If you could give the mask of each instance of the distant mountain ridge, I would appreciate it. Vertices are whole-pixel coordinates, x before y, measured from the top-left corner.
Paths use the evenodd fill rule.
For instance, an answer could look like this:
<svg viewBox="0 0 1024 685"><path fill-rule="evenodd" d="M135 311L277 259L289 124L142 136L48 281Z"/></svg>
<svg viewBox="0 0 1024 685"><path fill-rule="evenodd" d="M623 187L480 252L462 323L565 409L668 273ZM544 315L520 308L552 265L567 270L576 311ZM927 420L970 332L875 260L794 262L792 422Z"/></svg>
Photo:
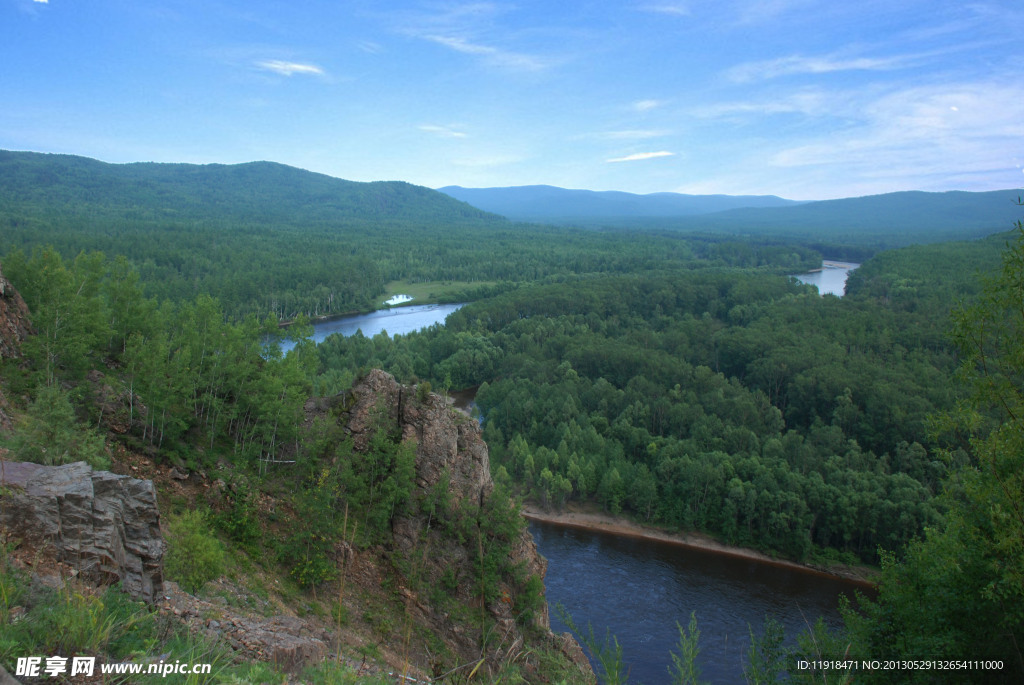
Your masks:
<svg viewBox="0 0 1024 685"><path fill-rule="evenodd" d="M566 189L548 185L483 188L467 188L459 186L445 186L438 191L483 210L505 216L513 220L563 223L572 221L618 219L659 218L698 215L746 207L758 208L791 206L801 203L774 196L692 195L665 192L642 195L617 191L598 191Z"/></svg>
<svg viewBox="0 0 1024 685"><path fill-rule="evenodd" d="M740 232L751 235L769 234L804 239L810 238L836 240L887 247L979 238L1010 229L1024 214L1018 200L1022 191L1010 189L983 192L949 191L941 192L903 191L877 195L811 202L797 206L760 209L736 209L703 216L678 227L711 232Z"/></svg>
<svg viewBox="0 0 1024 685"><path fill-rule="evenodd" d="M475 268L474 250L461 246L513 230L510 222L430 189L402 182L353 182L270 162L235 164L113 164L71 155L0 151L0 258L52 245L66 260L93 251L125 257L138 270L148 294L164 300L187 301L201 294L215 295L232 319L273 314L285 320L304 313L314 316L372 309L388 281L411 277L426 280L438 272L437 263L446 257L449 270ZM434 252L412 248L428 244Z"/></svg>
<svg viewBox="0 0 1024 685"><path fill-rule="evenodd" d="M295 225L311 223L390 220L429 223L442 222L504 222L500 218L430 189L401 181L355 182L272 162L262 161L228 165L220 164L145 163L111 164L80 156L0 150L0 205L55 209L66 207L77 213L87 206L96 212L139 213L143 218L204 219L216 218Z"/></svg>
<svg viewBox="0 0 1024 685"><path fill-rule="evenodd" d="M531 186L473 189L450 186L438 190L477 207L516 220L621 228L655 229L784 239L815 243L841 243L879 248L977 238L1007 230L1024 214L1018 202L1022 191L1013 189L982 192L953 191L939 192L909 191L823 201L799 202L772 196L695 196L665 193L647 195L562 189L550 186Z"/></svg>
<svg viewBox="0 0 1024 685"><path fill-rule="evenodd" d="M1009 229L1024 213L1017 202L1020 190L927 192L913 191L813 202L799 202L774 196L686 195L667 192L642 195L613 191L569 190L546 185L477 189L448 186L439 191L401 181L353 182L268 161L226 165L162 163L111 164L79 156L0 150L0 227L10 226L7 237L0 230L0 253L54 230L79 232L81 246L122 252L125 239L142 240L136 232L176 226L178 230L287 231L320 231L324 236L374 235L383 241L392 235L387 226L417 233L423 228L447 228L522 230L507 221L711 234L800 242L812 245L854 245L874 249L981 237ZM96 239L86 239L85 227Z"/></svg>

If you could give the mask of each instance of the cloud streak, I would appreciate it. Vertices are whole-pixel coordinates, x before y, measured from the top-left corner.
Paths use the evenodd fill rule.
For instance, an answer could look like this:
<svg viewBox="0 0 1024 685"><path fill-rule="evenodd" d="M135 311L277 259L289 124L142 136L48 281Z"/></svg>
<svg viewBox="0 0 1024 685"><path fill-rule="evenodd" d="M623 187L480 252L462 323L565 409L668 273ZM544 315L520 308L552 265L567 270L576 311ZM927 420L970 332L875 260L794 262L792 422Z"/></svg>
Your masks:
<svg viewBox="0 0 1024 685"><path fill-rule="evenodd" d="M972 83L917 87L891 92L864 107L864 118L859 124L840 135L831 134L827 140L814 140L782 150L771 161L778 167L796 167L840 164L868 171L883 158L910 174L914 168L935 170L948 169L951 160L983 160L982 165L992 168L1012 166L1012 157L1024 151L1024 88L1003 83Z"/></svg>
<svg viewBox="0 0 1024 685"><path fill-rule="evenodd" d="M289 77L296 74L311 75L324 75L325 73L323 69L317 65L292 62L280 60L263 60L255 63L257 68Z"/></svg>
<svg viewBox="0 0 1024 685"><path fill-rule="evenodd" d="M609 163L614 163L638 161L671 156L674 156L675 153L664 151L659 151L655 152L637 153L622 157L609 159L605 161Z"/></svg>
<svg viewBox="0 0 1024 685"><path fill-rule="evenodd" d="M815 0L744 0L734 11L738 11L738 23L742 25L756 24L775 21L787 14L811 4Z"/></svg>
<svg viewBox="0 0 1024 685"><path fill-rule="evenodd" d="M527 71L542 71L548 66L543 60L531 55L505 50L492 46L471 42L460 37L440 35L422 35L422 39L438 44L460 53L482 57L491 65Z"/></svg>
<svg viewBox="0 0 1024 685"><path fill-rule="evenodd" d="M771 60L744 63L728 69L725 74L728 79L737 83L746 83L754 81L767 80L786 76L808 74L822 74L847 71L890 71L908 67L917 60L916 56L900 56L876 58L868 57L845 58L834 56L826 56L810 57L798 55L793 55Z"/></svg>
<svg viewBox="0 0 1024 685"><path fill-rule="evenodd" d="M747 100L715 103L689 108L688 113L692 116L702 119L735 118L755 118L763 115L796 114L808 116L846 116L850 109L849 100L863 98L863 93L854 98L850 93L812 89L804 89L794 93L762 100Z"/></svg>
<svg viewBox="0 0 1024 685"><path fill-rule="evenodd" d="M396 13L393 17L396 23L395 30L410 37L436 44L458 53L478 58L484 65L514 71L535 72L544 70L552 65L552 61L537 55L507 47L510 41L515 40L516 33L501 29L502 16L516 9L510 6L484 2L470 2L465 4L454 3L435 6L433 10L413 10Z"/></svg>
<svg viewBox="0 0 1024 685"><path fill-rule="evenodd" d="M663 105L664 103L658 100L652 99L646 99L644 100L636 101L631 106L632 109L638 112L646 112L657 108Z"/></svg>
<svg viewBox="0 0 1024 685"><path fill-rule="evenodd" d="M674 16L687 16L691 15L691 11L687 5L680 3L660 3L641 6L639 10L646 12Z"/></svg>
<svg viewBox="0 0 1024 685"><path fill-rule="evenodd" d="M442 126L430 124L424 124L417 127L420 131L429 133L446 138L464 138L468 137L466 133L451 126Z"/></svg>
<svg viewBox="0 0 1024 685"><path fill-rule="evenodd" d="M806 200L889 192L895 189L944 190L983 190L1021 185L1019 166L1024 157L1024 90L1009 77L981 82L952 82L890 88L881 93L875 86L845 92L821 93L817 104L805 103L798 113L807 116L799 135L772 139L765 137L754 153L737 150L734 163L720 165L703 180L694 179L678 192L774 193ZM754 113L739 102L722 115ZM823 125L827 118L837 118L839 126ZM786 190L779 190L778 179L786 179ZM833 98L845 100L845 104L831 102ZM791 103L785 107L790 111L798 110Z"/></svg>
<svg viewBox="0 0 1024 685"><path fill-rule="evenodd" d="M661 137L669 135L669 131L661 130L632 129L628 130L608 131L594 134L594 138L605 140L640 140Z"/></svg>

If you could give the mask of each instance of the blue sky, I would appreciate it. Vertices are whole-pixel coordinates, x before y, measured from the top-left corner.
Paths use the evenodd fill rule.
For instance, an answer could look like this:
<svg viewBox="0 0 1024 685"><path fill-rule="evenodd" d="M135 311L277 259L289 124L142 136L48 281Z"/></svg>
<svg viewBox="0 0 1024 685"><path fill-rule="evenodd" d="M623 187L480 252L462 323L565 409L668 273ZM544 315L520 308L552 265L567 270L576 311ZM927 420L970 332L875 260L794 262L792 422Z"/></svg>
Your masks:
<svg viewBox="0 0 1024 685"><path fill-rule="evenodd" d="M795 199L825 199L903 190L986 190L1024 186L1024 4L1017 0L970 3L962 0L659 0L628 2L442 2L158 0L0 0L0 149L71 153L113 162L143 161L217 163L271 160L352 180L403 180L432 187L454 184L472 187L542 184L597 190L778 195Z"/></svg>

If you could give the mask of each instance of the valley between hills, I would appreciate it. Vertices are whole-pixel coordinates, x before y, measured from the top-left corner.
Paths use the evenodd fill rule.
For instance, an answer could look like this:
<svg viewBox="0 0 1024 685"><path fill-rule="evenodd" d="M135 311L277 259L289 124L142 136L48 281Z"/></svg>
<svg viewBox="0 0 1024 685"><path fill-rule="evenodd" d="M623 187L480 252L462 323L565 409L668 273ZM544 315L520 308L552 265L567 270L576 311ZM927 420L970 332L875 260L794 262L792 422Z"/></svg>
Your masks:
<svg viewBox="0 0 1024 685"><path fill-rule="evenodd" d="M1024 676L1022 449L1022 212L1015 193L906 193L814 203L722 198L684 215L671 198L590 196L546 187L544 202L526 200L535 189L488 189L492 201L532 206L537 213L506 217L434 190L403 183L354 183L268 162L234 165L108 164L80 157L2 151L0 157L0 449L6 473L0 499L0 665L25 683L47 678L16 673L28 656L97 657L98 663L211 662L212 673L182 675L182 682L594 682L626 682L626 659L602 629L555 635L544 589L545 566L520 511L560 521L652 526L812 567L870 567L877 592L844 608L842 625L809 622L804 634L784 636L775 622L752 625L734 667L765 682L817 682L823 673L794 664L886 658L972 664L971 682L1005 682ZM465 302L444 323L399 336L333 335L317 345L307 339L313 318L378 308L398 283L417 293L414 302ZM842 297L824 295L790 276L820 266L824 258L859 262ZM702 616L682 616L666 669L700 665ZM474 387L477 417L450 406L450 394ZM846 670L841 678L885 683L884 673ZM273 342L298 341L286 354Z"/></svg>

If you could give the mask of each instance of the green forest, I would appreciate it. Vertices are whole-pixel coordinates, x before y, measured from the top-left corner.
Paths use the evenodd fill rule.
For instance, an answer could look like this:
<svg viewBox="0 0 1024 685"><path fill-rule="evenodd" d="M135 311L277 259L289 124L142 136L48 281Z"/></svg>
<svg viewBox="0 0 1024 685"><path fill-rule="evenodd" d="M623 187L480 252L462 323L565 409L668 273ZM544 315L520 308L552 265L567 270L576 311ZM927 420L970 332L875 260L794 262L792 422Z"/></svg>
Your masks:
<svg viewBox="0 0 1024 685"><path fill-rule="evenodd" d="M361 545L386 540L395 511L432 504L409 501L409 457L384 430L363 468L324 470L327 464L353 463L339 435L301 444L302 407L311 395L335 395L372 368L384 368L402 382L443 392L473 387L498 486L556 510L575 500L673 530L695 530L798 561L864 563L881 566L878 598L847 609L847 630L833 638L843 653L865 658L1002 659L1007 666L993 682L1024 674L1024 463L1024 228L978 240L913 246L873 254L850 277L846 297L823 296L787 275L819 265L827 240L804 244L656 230L587 230L515 224L406 184L350 184L268 164L213 168L178 165L101 165L77 158L20 158L1 154L0 265L29 305L37 334L25 343L26 363L7 362L1 371L22 416L5 444L17 458L54 463L82 459L104 467L112 438L163 463L227 470L242 489L213 522L222 536L257 551L261 543L253 505L260 492L286 489L274 464L287 453L302 525L281 539L273 556L306 588L331 578L324 551L340 535L338 518L316 515L349 504L363 512ZM313 316L374 307L387 281L400 279L489 283L443 324L403 337L332 337L317 347L305 340L284 356L271 343L284 335L302 339ZM104 438L96 385L88 380L97 371L146 410L127 417L131 431ZM529 583L497 560L520 519L504 510L492 512L492 547L473 562L497 579Z"/></svg>
<svg viewBox="0 0 1024 685"><path fill-rule="evenodd" d="M69 261L85 250L127 257L135 267L147 295L180 303L202 295L215 296L233 321L252 314L290 320L302 314L312 317L378 308L387 281L484 281L499 289L571 273L632 273L653 267L680 268L692 265L772 266L792 272L816 267L821 255L814 249L780 243L749 244L724 235L688 239L673 231L641 231L642 240L635 240L636 232L571 230L531 224L515 224L431 190L404 183L355 183L266 162L239 165L107 164L79 157L0 151L0 255L48 244Z"/></svg>

